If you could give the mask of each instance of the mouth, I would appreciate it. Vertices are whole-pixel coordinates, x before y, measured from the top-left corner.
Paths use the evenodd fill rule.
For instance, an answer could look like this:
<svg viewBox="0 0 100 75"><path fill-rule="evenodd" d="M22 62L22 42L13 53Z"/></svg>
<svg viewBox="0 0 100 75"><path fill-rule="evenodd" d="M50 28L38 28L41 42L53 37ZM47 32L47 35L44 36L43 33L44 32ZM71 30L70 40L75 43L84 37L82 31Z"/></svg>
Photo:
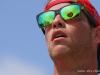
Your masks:
<svg viewBox="0 0 100 75"><path fill-rule="evenodd" d="M57 40L65 39L67 36L64 31L60 30L53 32L52 37L52 41Z"/></svg>

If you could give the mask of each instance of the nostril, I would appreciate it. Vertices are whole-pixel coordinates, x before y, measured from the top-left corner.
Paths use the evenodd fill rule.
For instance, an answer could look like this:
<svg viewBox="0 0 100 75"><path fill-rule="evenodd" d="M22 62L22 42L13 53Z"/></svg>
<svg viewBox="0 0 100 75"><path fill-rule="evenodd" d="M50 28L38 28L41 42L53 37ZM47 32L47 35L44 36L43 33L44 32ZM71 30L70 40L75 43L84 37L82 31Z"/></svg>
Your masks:
<svg viewBox="0 0 100 75"><path fill-rule="evenodd" d="M61 23L58 23L58 27L61 28L65 28L65 25Z"/></svg>
<svg viewBox="0 0 100 75"><path fill-rule="evenodd" d="M64 26L60 23L58 23L58 27L62 28Z"/></svg>
<svg viewBox="0 0 100 75"><path fill-rule="evenodd" d="M64 28L66 26L61 23L57 23L59 24L54 24L53 27L56 28Z"/></svg>
<svg viewBox="0 0 100 75"><path fill-rule="evenodd" d="M53 28L56 28L57 27L55 23L53 26Z"/></svg>

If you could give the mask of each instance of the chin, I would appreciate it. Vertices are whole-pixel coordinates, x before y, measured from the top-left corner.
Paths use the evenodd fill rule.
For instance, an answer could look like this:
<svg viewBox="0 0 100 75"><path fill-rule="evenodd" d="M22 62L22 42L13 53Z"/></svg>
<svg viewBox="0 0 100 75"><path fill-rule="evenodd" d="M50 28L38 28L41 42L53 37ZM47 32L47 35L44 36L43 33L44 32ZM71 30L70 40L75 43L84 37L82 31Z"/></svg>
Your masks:
<svg viewBox="0 0 100 75"><path fill-rule="evenodd" d="M56 58L61 57L68 53L69 52L69 48L67 46L63 45L58 45L54 47L49 49L49 53L51 57L52 58Z"/></svg>

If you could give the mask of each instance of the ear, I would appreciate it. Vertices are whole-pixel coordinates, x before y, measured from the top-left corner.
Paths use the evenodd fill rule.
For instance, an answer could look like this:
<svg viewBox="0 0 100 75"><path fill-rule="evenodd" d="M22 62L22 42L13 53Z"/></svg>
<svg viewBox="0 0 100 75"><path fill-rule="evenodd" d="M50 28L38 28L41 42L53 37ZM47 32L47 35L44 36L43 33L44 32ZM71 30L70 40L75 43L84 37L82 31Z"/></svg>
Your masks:
<svg viewBox="0 0 100 75"><path fill-rule="evenodd" d="M93 33L93 37L94 35L95 41L96 43L100 43L100 26L96 26L98 27L94 28Z"/></svg>

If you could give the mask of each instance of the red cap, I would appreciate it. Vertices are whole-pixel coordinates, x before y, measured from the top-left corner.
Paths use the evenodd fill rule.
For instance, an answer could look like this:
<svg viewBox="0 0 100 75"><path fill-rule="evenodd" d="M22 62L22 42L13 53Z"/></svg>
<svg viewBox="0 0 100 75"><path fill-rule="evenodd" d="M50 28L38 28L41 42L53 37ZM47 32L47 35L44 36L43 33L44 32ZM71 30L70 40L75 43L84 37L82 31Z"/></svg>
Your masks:
<svg viewBox="0 0 100 75"><path fill-rule="evenodd" d="M51 7L56 5L57 4L64 3L68 3L75 2L79 4L82 4L88 11L94 18L96 21L96 25L98 26L99 25L100 27L100 17L98 13L91 3L90 4L89 0L51 0L47 5L46 4L45 11L48 11Z"/></svg>

